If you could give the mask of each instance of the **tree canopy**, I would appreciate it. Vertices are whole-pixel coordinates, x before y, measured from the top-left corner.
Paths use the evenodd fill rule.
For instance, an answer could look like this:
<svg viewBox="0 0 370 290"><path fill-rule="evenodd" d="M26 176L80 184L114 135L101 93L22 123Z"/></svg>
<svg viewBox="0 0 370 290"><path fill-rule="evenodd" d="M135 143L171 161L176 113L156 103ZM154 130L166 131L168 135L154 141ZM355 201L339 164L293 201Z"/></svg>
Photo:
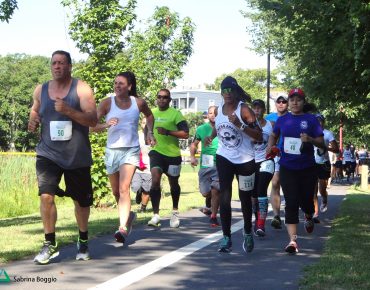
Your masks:
<svg viewBox="0 0 370 290"><path fill-rule="evenodd" d="M25 150L34 148L39 137L27 131L29 108L31 108L33 91L36 85L44 82L50 79L50 62L49 58L38 56L30 56L23 54L15 54L0 57L0 104L0 146L1 150Z"/></svg>
<svg viewBox="0 0 370 290"><path fill-rule="evenodd" d="M16 9L18 8L17 4L17 0L3 0L1 1L0 2L0 21L2 22L6 21L8 23L15 10Z"/></svg>
<svg viewBox="0 0 370 290"><path fill-rule="evenodd" d="M346 131L352 133L346 135L346 141L353 141L369 143L370 139L370 81L370 58L368 53L370 49L370 2L361 0L345 1L338 0L328 1L314 0L310 1L290 0L247 0L250 10L244 13L251 21L253 25L248 25L248 30L252 33L254 45L257 51L264 52L269 48L275 57L281 60L284 64L286 79L292 84L303 87L309 99L315 102L332 124L334 129L338 129L339 119L343 118Z"/></svg>

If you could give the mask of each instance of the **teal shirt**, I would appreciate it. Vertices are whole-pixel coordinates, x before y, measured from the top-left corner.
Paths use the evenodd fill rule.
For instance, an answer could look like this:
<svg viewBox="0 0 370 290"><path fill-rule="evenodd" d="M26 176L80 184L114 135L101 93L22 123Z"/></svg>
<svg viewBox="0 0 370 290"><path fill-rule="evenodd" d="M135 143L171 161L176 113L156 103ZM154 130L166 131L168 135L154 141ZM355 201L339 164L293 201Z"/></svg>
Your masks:
<svg viewBox="0 0 370 290"><path fill-rule="evenodd" d="M213 164L215 167L216 153L218 146L218 137L214 138L212 142L209 146L205 146L204 138L211 136L213 130L212 126L208 123L205 123L197 128L196 130L195 139L199 141L201 141L201 151L200 164L200 168L204 168L211 167L212 162L212 160L210 164L209 158L211 158L207 156L212 156ZM204 157L202 156L207 155Z"/></svg>

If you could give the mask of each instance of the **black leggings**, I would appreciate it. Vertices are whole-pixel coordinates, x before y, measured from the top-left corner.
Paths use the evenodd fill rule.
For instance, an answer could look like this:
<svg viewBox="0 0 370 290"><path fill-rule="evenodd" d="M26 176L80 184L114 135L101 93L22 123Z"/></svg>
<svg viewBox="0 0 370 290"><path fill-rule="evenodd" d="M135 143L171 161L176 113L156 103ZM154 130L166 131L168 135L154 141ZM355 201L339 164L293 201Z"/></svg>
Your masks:
<svg viewBox="0 0 370 290"><path fill-rule="evenodd" d="M220 187L220 212L223 234L230 237L231 235L231 219L232 215L231 211L232 183L235 175L237 175L239 184L239 176L252 176L255 172L255 162L254 160L241 164L235 164L220 155L216 155L216 165L219 177ZM243 214L244 224L244 230L247 234L251 232L252 224L252 208L251 197L253 189L247 191L245 190L241 190L239 185L239 197L241 202L241 209Z"/></svg>
<svg viewBox="0 0 370 290"><path fill-rule="evenodd" d="M255 184L252 196L254 198L263 197L267 197L267 192L269 184L273 177L273 176L275 165L273 160L266 160L255 164L257 165L256 166ZM260 171L262 163L265 163L272 167L272 173L264 171Z"/></svg>
<svg viewBox="0 0 370 290"><path fill-rule="evenodd" d="M285 224L299 224L299 206L305 214L312 215L314 212L314 204L313 200L315 189L318 179L315 166L301 170L291 170L284 167L280 165L280 181L282 189L284 194L285 202Z"/></svg>

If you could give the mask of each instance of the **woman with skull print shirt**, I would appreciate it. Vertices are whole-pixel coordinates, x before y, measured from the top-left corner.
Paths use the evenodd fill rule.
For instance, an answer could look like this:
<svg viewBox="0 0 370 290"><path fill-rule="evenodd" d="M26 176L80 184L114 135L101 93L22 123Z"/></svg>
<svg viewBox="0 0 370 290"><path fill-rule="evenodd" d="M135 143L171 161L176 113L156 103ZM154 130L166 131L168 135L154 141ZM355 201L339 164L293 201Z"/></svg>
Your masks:
<svg viewBox="0 0 370 290"><path fill-rule="evenodd" d="M223 97L223 102L216 112L215 127L211 137L209 137L207 142L211 142L212 137L218 136L219 142L218 149L216 153L216 165L219 176L220 188L220 213L223 235L218 251L227 253L231 251L231 208L232 182L236 174L238 178L239 188L239 195L244 221L243 250L250 253L254 248L254 244L252 230L252 211L251 196L254 184L255 165L254 156L253 140L259 141L262 140L262 133L256 121L254 113L244 102L250 101L250 97L238 84L234 78L228 76L221 82L221 93Z"/></svg>
<svg viewBox="0 0 370 290"><path fill-rule="evenodd" d="M305 219L304 226L307 233L312 233L314 226L313 218L314 208L313 198L315 187L317 183L317 176L315 167L314 146L321 148L325 148L322 129L317 119L314 115L308 113L304 113L304 108L306 104L305 95L301 89L292 89L289 93L288 98L288 102L291 114L286 114L278 119L269 138L267 153L270 153L272 146L275 145L279 137L282 137L283 143L280 161L280 179L285 201L285 222L290 240L284 251L288 253L293 254L298 252L298 247L296 242L297 236L297 225L299 222L299 208L301 208L305 215Z"/></svg>

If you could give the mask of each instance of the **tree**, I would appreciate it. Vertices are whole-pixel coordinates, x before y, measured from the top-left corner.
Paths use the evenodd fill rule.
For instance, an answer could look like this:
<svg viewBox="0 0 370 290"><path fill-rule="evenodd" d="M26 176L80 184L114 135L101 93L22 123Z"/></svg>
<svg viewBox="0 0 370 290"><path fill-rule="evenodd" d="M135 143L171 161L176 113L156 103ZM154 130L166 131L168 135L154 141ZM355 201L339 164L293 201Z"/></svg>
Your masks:
<svg viewBox="0 0 370 290"><path fill-rule="evenodd" d="M170 12L168 8L157 8L145 32L133 32L134 24L136 17L134 10L136 6L136 0L129 0L125 7L121 6L118 0L92 0L88 1L66 0L62 3L73 11L72 20L70 26L70 36L76 43L81 52L88 54L87 62L76 64L74 74L79 76L93 86L97 102L113 91L113 81L116 74L125 70L132 70L137 77L139 93L143 96L148 96L149 103L153 103L154 93L164 86L172 86L175 79L182 76L181 68L187 61L191 54L193 26L189 18L180 20L177 14ZM103 160L106 141L105 136L93 134L91 138L94 162L92 169L92 176L95 195L95 206L111 198L110 194Z"/></svg>
<svg viewBox="0 0 370 290"><path fill-rule="evenodd" d="M244 70L239 68L229 75L235 78L240 86L247 92L251 95L252 99L265 99L266 93L267 74L266 69L250 69ZM220 90L220 85L222 81L228 74L223 74L215 79L214 84L207 85L207 89L216 90ZM272 71L271 76L271 81L272 85L276 87L280 87L281 85L276 76L278 71Z"/></svg>
<svg viewBox="0 0 370 290"><path fill-rule="evenodd" d="M2 150L24 150L34 148L37 142L37 136L27 131L28 118L29 114L29 109L32 104L32 97L34 89L37 84L42 83L50 79L50 59L40 56L30 56L23 54L14 54L0 57L0 101L1 105L0 110L0 146Z"/></svg>
<svg viewBox="0 0 370 290"><path fill-rule="evenodd" d="M249 29L253 36L256 50L262 52L270 48L274 56L285 63L287 79L303 87L306 93L321 109L334 130L338 129L339 119L343 113L347 131L352 133L347 135L347 141L359 139L369 144L370 138L370 85L369 81L370 71L370 59L367 54L370 49L370 4L366 1L359 0L351 1L324 1L316 0L310 1L288 0L248 0L251 10L244 15L253 21Z"/></svg>
<svg viewBox="0 0 370 290"><path fill-rule="evenodd" d="M15 9L18 8L17 5L17 0L4 0L0 2L0 21L2 22L7 21L5 22L9 22L9 20L13 14Z"/></svg>
<svg viewBox="0 0 370 290"><path fill-rule="evenodd" d="M153 16L149 19L147 28L143 31L135 31L130 39L129 49L126 51L129 63L128 66L137 75L139 92L144 96L148 97L148 101L153 105L157 91L161 88L171 88L175 86L175 80L183 76L182 68L187 62L192 53L194 26L190 18L186 17L180 20L178 13L171 12L168 7L157 7L154 12Z"/></svg>

